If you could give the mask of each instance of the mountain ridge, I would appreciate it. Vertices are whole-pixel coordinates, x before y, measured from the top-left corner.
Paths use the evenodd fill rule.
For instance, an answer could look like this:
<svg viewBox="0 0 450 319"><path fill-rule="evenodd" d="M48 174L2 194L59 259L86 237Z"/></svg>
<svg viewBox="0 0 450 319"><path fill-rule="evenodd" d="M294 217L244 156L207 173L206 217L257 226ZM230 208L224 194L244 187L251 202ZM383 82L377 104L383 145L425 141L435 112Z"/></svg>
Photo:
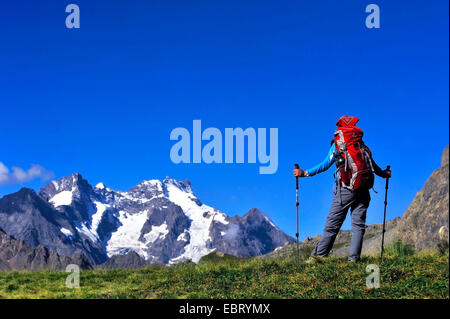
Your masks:
<svg viewBox="0 0 450 319"><path fill-rule="evenodd" d="M163 180L145 180L125 191L116 191L99 182L94 188L78 173L72 174L50 182L37 192L27 188L23 188L17 192L0 198L0 225L7 234L23 240L32 247L42 245L59 254L70 257L79 254L84 254L94 266L103 264L114 255L126 255L134 251L148 263L173 264L189 260L196 262L203 256L213 251L220 251L242 257L249 257L266 253L294 239L283 232L261 211L255 208L250 210L242 217L236 216L230 217L216 208L204 204L194 194L191 183L187 180L180 181L167 177Z"/></svg>

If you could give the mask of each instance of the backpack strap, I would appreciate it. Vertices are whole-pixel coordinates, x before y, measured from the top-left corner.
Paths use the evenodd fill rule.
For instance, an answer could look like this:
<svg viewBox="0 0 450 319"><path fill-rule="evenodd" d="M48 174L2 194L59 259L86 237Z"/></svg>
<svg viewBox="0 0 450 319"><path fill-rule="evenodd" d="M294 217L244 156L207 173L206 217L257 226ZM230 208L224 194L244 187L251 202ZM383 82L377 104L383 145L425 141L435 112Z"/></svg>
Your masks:
<svg viewBox="0 0 450 319"><path fill-rule="evenodd" d="M361 147L363 150L365 157L366 162L368 163L371 169L372 174L375 174L375 170L374 170L372 157L368 150L367 151L368 147L363 143L365 142L361 141ZM374 185L370 188L375 192L373 193L377 194L379 193L375 190Z"/></svg>

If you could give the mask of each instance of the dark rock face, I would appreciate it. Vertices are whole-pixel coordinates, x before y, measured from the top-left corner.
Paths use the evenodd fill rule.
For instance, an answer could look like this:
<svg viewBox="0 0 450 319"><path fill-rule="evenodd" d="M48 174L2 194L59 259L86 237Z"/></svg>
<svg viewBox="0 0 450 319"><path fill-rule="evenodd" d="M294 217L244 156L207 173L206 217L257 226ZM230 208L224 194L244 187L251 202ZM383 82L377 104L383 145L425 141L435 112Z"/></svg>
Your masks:
<svg viewBox="0 0 450 319"><path fill-rule="evenodd" d="M32 248L26 244L23 240L18 240L8 235L2 230L0 228L0 270L40 270L44 269L49 270L65 270L67 265L72 264L76 264L82 269L92 269L92 266L84 255L77 255L72 258L65 256L59 256L56 252L48 250L48 249L41 245L37 246L36 248Z"/></svg>
<svg viewBox="0 0 450 319"><path fill-rule="evenodd" d="M108 260L104 263L99 265L98 268L103 269L135 269L144 268L152 264L148 262L136 253L132 251L124 255L114 255Z"/></svg>
<svg viewBox="0 0 450 319"><path fill-rule="evenodd" d="M168 230L170 230L164 238L158 237L147 250L150 257L148 260L152 262L166 264L173 258L175 258L183 253L184 247L190 237L188 233L185 236L186 241L177 240L179 236L184 233L186 229L189 229L191 222L180 207L176 205L164 198L159 198L152 202L155 207L151 208L148 214L148 218L141 229L141 233L139 240L145 242L146 238L145 234L149 234L154 226L159 227L166 225Z"/></svg>
<svg viewBox="0 0 450 319"><path fill-rule="evenodd" d="M431 249L435 249L440 240L439 236L439 232L442 227L446 228L448 234L449 219L449 148L446 147L442 156L441 166L438 170L434 171L430 177L426 182L424 188L418 192L415 198L407 210L403 215L396 231L396 237L406 242L413 244L417 250Z"/></svg>
<svg viewBox="0 0 450 319"><path fill-rule="evenodd" d="M170 264L191 260L197 263L202 256L214 251L218 251L242 257L247 257L266 253L293 240L274 225L266 215L257 209L252 209L244 216L231 218L215 208L203 204L194 194L190 182L170 179L144 181L127 191L115 191L100 183L94 188L79 174L73 174L50 183L36 194L33 190L25 188L14 194L8 195L0 199L0 225L7 234L22 240L32 248L41 245L61 255L74 258L81 254L85 255L91 264L117 265L121 263L133 265L136 254L149 263ZM109 264L104 264L110 257L115 257ZM123 260L115 255L126 255Z"/></svg>
<svg viewBox="0 0 450 319"><path fill-rule="evenodd" d="M249 257L268 253L281 246L287 243L293 243L294 239L286 234L276 227L266 214L256 208L253 208L242 217L236 216L230 219L230 223L226 227L218 225L213 229L213 242L218 251L228 254L240 257Z"/></svg>

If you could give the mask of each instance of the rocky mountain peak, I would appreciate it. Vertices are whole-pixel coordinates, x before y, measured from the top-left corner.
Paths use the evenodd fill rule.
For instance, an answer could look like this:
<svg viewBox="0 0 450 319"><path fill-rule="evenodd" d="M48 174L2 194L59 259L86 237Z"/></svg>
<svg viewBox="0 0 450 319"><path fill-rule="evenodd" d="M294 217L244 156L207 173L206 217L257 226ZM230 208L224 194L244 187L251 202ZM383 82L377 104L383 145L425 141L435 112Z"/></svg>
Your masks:
<svg viewBox="0 0 450 319"><path fill-rule="evenodd" d="M252 208L244 215L247 216L257 218L264 217L266 216L264 212L263 212L257 208Z"/></svg>
<svg viewBox="0 0 450 319"><path fill-rule="evenodd" d="M98 189L106 189L106 186L101 182L100 182L96 184L95 188Z"/></svg>
<svg viewBox="0 0 450 319"><path fill-rule="evenodd" d="M190 182L188 181L190 180L181 181L173 179L167 176L162 182L165 187L169 186L167 185L172 185L176 187L184 192L193 194L193 190Z"/></svg>
<svg viewBox="0 0 450 319"><path fill-rule="evenodd" d="M83 193L90 193L92 190L92 188L88 182L83 178L81 174L77 173L74 173L70 175L51 182L39 191L38 193L40 197L48 201L53 201L56 206L67 205L71 203L73 198L76 197L80 198ZM59 195L56 199L55 195Z"/></svg>
<svg viewBox="0 0 450 319"><path fill-rule="evenodd" d="M264 212L257 208L252 208L242 217L245 219L249 222L255 222L259 223L263 221L265 221L271 223L272 223L268 217Z"/></svg>
<svg viewBox="0 0 450 319"><path fill-rule="evenodd" d="M32 189L26 187L22 187L16 194L17 194L17 197L22 198L29 198L33 197L37 195L36 192Z"/></svg>
<svg viewBox="0 0 450 319"><path fill-rule="evenodd" d="M41 205L41 200L34 190L29 188L23 187L17 192L12 194L6 195L0 199L0 210L8 210L12 209L17 211L21 210L21 206L28 205L34 205L38 206Z"/></svg>

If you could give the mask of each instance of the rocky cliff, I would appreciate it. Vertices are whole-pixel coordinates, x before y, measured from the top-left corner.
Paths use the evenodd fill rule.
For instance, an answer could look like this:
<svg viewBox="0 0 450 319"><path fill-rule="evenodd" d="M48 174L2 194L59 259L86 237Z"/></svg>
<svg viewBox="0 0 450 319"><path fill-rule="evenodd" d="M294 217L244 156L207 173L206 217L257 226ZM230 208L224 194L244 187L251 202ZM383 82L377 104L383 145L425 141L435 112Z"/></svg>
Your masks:
<svg viewBox="0 0 450 319"><path fill-rule="evenodd" d="M417 250L431 249L435 249L440 240L439 232L442 228L446 234L448 241L449 211L449 149L447 146L442 154L441 167L432 173L432 174L426 182L424 188L419 191L407 210L403 215L396 229L395 236L403 241L414 245Z"/></svg>
<svg viewBox="0 0 450 319"><path fill-rule="evenodd" d="M30 247L22 240L18 240L8 235L0 228L0 270L40 270L44 269L49 270L65 270L66 266L70 264L76 264L82 269L91 269L92 267L85 256L81 255L77 255L72 258L65 256L61 256L41 245L34 248Z"/></svg>

